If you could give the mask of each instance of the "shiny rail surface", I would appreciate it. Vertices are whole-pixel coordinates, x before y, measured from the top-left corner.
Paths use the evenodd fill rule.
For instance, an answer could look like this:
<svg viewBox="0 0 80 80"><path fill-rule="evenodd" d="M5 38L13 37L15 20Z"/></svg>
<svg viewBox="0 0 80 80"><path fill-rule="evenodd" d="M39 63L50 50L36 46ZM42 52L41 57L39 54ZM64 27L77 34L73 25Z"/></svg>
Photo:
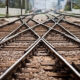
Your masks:
<svg viewBox="0 0 80 80"><path fill-rule="evenodd" d="M36 15L40 15L41 14L30 15L22 17L21 17L16 21L8 25L7 24L1 27L0 26L0 31L5 34L0 35L1 40L0 43L0 71L1 77L0 75L0 80L39 80L71 80L75 79L76 80L80 80L80 72L78 67L80 63L80 56L79 58L80 52L80 43L79 34L77 34L79 30L79 26L78 24L76 25L73 23L69 22L65 20L63 15L55 16L52 15L52 16L47 13L43 14L46 16L46 20L41 19L41 22L37 21L40 19L35 20L34 18Z"/></svg>

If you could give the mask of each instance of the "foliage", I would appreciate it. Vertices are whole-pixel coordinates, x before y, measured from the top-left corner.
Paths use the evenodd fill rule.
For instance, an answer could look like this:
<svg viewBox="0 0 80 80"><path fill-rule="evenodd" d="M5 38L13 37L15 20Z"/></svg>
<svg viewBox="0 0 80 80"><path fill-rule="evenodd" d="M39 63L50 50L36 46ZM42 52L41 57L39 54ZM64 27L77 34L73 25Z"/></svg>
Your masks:
<svg viewBox="0 0 80 80"><path fill-rule="evenodd" d="M4 8L5 7L5 3L0 2L0 8Z"/></svg>
<svg viewBox="0 0 80 80"><path fill-rule="evenodd" d="M74 5L73 8L76 9L80 9L80 6L78 5Z"/></svg>
<svg viewBox="0 0 80 80"><path fill-rule="evenodd" d="M67 11L71 11L70 5L69 7L67 4L64 10Z"/></svg>
<svg viewBox="0 0 80 80"><path fill-rule="evenodd" d="M72 4L72 8L76 9L80 9L80 0L72 0ZM67 11L71 11L71 1L69 0L68 0L64 10Z"/></svg>
<svg viewBox="0 0 80 80"><path fill-rule="evenodd" d="M71 11L71 2L69 0L66 5L64 10L67 11Z"/></svg>
<svg viewBox="0 0 80 80"><path fill-rule="evenodd" d="M73 8L76 9L80 9L80 0L73 0Z"/></svg>
<svg viewBox="0 0 80 80"><path fill-rule="evenodd" d="M7 16L4 14L0 14L0 17Z"/></svg>
<svg viewBox="0 0 80 80"><path fill-rule="evenodd" d="M14 8L21 8L21 0L9 0L9 7ZM24 10L25 6L25 0L22 0L22 7Z"/></svg>

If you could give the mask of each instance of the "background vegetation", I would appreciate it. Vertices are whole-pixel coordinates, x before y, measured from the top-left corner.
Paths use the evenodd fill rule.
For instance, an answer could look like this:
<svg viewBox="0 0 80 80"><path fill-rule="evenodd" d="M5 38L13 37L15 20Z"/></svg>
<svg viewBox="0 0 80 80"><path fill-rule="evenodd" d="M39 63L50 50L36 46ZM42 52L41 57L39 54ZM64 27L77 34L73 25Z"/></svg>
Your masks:
<svg viewBox="0 0 80 80"><path fill-rule="evenodd" d="M0 8L4 8L5 6L5 0L4 2L1 0L0 1Z"/></svg>
<svg viewBox="0 0 80 80"><path fill-rule="evenodd" d="M73 8L76 9L80 9L80 0L73 0Z"/></svg>
<svg viewBox="0 0 80 80"><path fill-rule="evenodd" d="M72 0L72 8L75 9L80 9L80 0ZM67 11L71 11L71 0L67 0L67 3L64 10Z"/></svg>
<svg viewBox="0 0 80 80"><path fill-rule="evenodd" d="M21 0L9 0L9 7L14 8L21 8ZM0 8L4 8L6 4L6 0L0 0ZM22 4L23 2L22 7L24 10L25 6L25 0L22 0Z"/></svg>

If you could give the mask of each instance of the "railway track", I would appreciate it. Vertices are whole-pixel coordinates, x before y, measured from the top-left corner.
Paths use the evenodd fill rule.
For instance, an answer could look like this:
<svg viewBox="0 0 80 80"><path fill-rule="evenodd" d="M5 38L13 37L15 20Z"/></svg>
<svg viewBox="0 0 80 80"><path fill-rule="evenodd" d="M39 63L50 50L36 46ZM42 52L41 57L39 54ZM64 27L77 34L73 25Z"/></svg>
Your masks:
<svg viewBox="0 0 80 80"><path fill-rule="evenodd" d="M51 18L47 15L48 17L46 21L42 19L41 18L41 22L37 21L40 19L35 20L34 17L36 15L29 16L25 16L23 19L22 16L19 20L19 21L15 21L15 23L13 23L7 26L7 25L1 27L1 31L5 33L5 31L9 31L8 36L7 34L5 35L0 36L2 39L0 42L0 80L79 80L80 78L80 67L79 69L80 63L80 45L79 47L80 41L77 36L67 29L64 27L67 27L68 24L64 25L62 25L62 21L64 21L64 17L62 16L55 17L55 16ZM76 27L78 26L74 24L74 25L77 31L80 29ZM70 30L74 29L72 26ZM12 30L11 33L8 29ZM66 20L64 23L68 23ZM17 22L18 22L17 28L16 26ZM75 31L76 34L78 32L76 31ZM10 25L10 29L9 27ZM3 31L2 30L3 28ZM3 37L5 38L2 38Z"/></svg>

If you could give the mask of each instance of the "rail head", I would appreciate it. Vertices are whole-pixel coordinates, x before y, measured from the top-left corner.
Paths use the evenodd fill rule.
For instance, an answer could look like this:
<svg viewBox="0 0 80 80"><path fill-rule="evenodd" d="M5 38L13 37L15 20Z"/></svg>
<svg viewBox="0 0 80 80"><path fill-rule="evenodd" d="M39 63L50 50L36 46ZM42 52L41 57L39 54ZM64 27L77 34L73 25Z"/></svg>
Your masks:
<svg viewBox="0 0 80 80"><path fill-rule="evenodd" d="M45 40L44 37L41 37L37 36L38 38L26 51L24 55L17 61L8 69L0 76L0 80L6 79L4 78L8 76L6 75L9 75L12 71L13 73L13 71L21 61L23 61L28 54L40 43L38 42L42 42L41 41L46 44L47 47L54 53L55 53L56 56L62 61L73 71L76 76L78 76L79 79L80 77L80 75L78 71L71 65L60 55L59 54L53 47L54 46L50 45L50 43ZM36 34L32 29L32 28L43 24L43 23L36 25L31 28L25 30L16 34L13 36L12 36L0 43L0 45L12 39L25 32L26 31L32 30L32 32L34 32ZM53 30L55 31L73 40L79 43L80 45L80 41L75 39L76 38L74 38L70 36L68 36L68 35L54 29ZM52 28L46 33L47 35L50 31L51 29L52 31ZM26 23L25 25L27 26ZM43 34L43 36L44 36L44 35Z"/></svg>
<svg viewBox="0 0 80 80"><path fill-rule="evenodd" d="M20 62L24 60L29 53L35 48L37 44L40 44L38 43L42 40L39 38L26 50L26 51L24 55L19 59L10 67L0 76L0 80L4 80L8 77L6 76L10 76L8 75L12 73L11 72L13 73L14 69L16 69L18 64L20 64Z"/></svg>
<svg viewBox="0 0 80 80"><path fill-rule="evenodd" d="M43 37L42 41L49 47L50 50L51 48L52 52L54 52L55 55L62 61L73 71L76 76L80 79L80 73L69 63L56 51L50 43L46 42L46 41Z"/></svg>
<svg viewBox="0 0 80 80"><path fill-rule="evenodd" d="M36 41L34 42L36 43L32 43L34 44L30 47L29 48L25 54L16 62L4 73L0 76L0 80L4 80L15 68L15 66L16 68L18 64L23 60L24 60L25 57L36 47L39 43L39 42L43 41L43 43L45 43L48 48L54 53L55 53L56 56L62 61L73 71L76 76L80 79L80 75L76 69L71 65L60 55L59 54L58 52L54 50L54 48L49 44L51 43L45 42L47 41L43 38L40 39L40 38Z"/></svg>

